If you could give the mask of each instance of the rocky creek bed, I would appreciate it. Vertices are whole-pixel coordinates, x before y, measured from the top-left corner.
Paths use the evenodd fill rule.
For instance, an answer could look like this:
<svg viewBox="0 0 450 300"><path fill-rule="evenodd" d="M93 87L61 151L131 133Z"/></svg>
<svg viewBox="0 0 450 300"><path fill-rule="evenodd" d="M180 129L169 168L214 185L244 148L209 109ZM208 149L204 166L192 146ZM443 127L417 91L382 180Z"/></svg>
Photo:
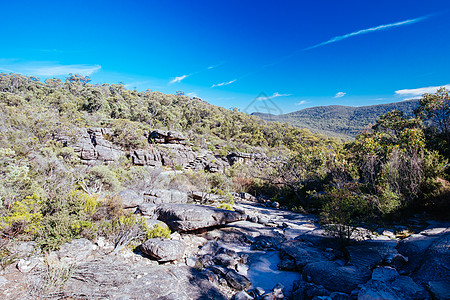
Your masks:
<svg viewBox="0 0 450 300"><path fill-rule="evenodd" d="M46 254L40 253L32 242L23 242L13 245L21 258L3 271L0 277L0 298L6 299L232 299L450 299L450 224L428 221L423 229L402 240L397 239L392 230L380 229L378 235L362 229L352 244L344 249L340 248L337 240L327 235L320 227L316 216L296 213L243 200L236 203L234 212L205 206L185 203L187 198L177 193L159 193L170 200L159 199L155 191L145 203L130 192L134 202L128 207L144 215L153 222L165 222L173 232L170 239L150 239L136 250L125 249L113 255L113 245L101 238L94 242L84 239L79 239L63 245L60 250ZM181 203L173 203L175 198L182 199Z"/></svg>

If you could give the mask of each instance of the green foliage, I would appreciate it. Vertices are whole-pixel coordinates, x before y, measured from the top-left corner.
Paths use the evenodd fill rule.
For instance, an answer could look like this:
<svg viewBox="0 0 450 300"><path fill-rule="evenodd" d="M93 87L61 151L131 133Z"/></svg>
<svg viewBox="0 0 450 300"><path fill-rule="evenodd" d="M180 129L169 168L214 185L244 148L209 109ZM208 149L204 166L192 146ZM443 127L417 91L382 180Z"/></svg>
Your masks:
<svg viewBox="0 0 450 300"><path fill-rule="evenodd" d="M171 232L167 225L160 224L159 223L150 228L147 226L145 227L146 235L146 239L155 238L159 237L162 238L170 238Z"/></svg>
<svg viewBox="0 0 450 300"><path fill-rule="evenodd" d="M405 115L414 116L414 111L418 106L418 100L411 100L409 101L404 101L387 104L357 107L343 106L338 105L314 107L308 108L282 115L274 115L259 113L254 114L265 120L283 123L287 123L296 127L309 129L312 132L349 140L353 140L356 136L368 126L375 123L378 118L390 111L395 110L403 111Z"/></svg>
<svg viewBox="0 0 450 300"><path fill-rule="evenodd" d="M422 98L419 101L420 105L418 109L415 111L417 116L423 120L425 125L425 134L427 138L427 146L431 149L436 150L447 159L450 159L450 101L449 92L446 88L441 88L434 94L424 94Z"/></svg>
<svg viewBox="0 0 450 300"><path fill-rule="evenodd" d="M221 203L216 207L218 208L227 210L234 211L233 206L228 203Z"/></svg>
<svg viewBox="0 0 450 300"><path fill-rule="evenodd" d="M353 184L349 184L340 189L331 189L327 194L323 196L323 201L324 205L322 210L321 217L322 222L326 224L326 229L333 235L338 236L342 243L346 244L350 241L352 234L356 229L356 227L361 225L363 223L369 221L373 214L372 199L361 193L358 185Z"/></svg>
<svg viewBox="0 0 450 300"><path fill-rule="evenodd" d="M34 194L31 196L27 196L24 200L20 201L15 201L12 205L8 215L5 217L0 218L0 229L4 230L13 226L18 226L22 227L24 232L29 234L34 235L41 229L41 224L43 216L42 213L42 201L38 195Z"/></svg>

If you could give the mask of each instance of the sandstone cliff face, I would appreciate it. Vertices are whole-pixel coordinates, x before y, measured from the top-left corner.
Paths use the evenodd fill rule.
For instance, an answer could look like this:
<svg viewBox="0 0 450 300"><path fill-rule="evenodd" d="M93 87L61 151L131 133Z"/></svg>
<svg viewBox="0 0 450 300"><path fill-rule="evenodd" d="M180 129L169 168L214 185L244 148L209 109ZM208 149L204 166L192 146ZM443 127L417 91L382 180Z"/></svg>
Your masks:
<svg viewBox="0 0 450 300"><path fill-rule="evenodd" d="M233 152L225 157L216 155L211 151L202 149L198 151L194 151L191 147L185 144L185 139L181 133L175 132L156 130L149 133L149 144L144 148L127 151L112 142L114 135L113 131L109 128L79 128L73 138L63 132L54 133L54 140L61 142L65 146L74 148L75 152L83 163L90 165L109 163L115 161L124 156L130 157L134 165L157 167L165 166L180 169L203 170L214 173L218 172L223 173L225 169L231 166L235 163L248 163L254 161L268 160L267 156L263 154L253 154L237 152Z"/></svg>
<svg viewBox="0 0 450 300"><path fill-rule="evenodd" d="M54 133L54 140L61 142L65 146L72 147L82 161L88 164L107 163L114 161L125 155L125 151L118 146L113 144L113 143L105 138L113 135L112 130L107 128L80 128L76 134L75 141L70 137L64 133Z"/></svg>

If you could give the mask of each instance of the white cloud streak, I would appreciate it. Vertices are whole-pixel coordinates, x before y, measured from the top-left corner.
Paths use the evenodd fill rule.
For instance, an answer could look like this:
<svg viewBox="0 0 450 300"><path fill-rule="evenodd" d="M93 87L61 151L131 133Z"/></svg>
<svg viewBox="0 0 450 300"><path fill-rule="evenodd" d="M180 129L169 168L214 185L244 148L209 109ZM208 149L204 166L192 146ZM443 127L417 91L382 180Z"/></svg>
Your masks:
<svg viewBox="0 0 450 300"><path fill-rule="evenodd" d="M344 92L339 92L333 97L336 98L341 98L345 96L347 94Z"/></svg>
<svg viewBox="0 0 450 300"><path fill-rule="evenodd" d="M293 105L299 106L303 105L309 102L305 101L307 100L302 100L298 102Z"/></svg>
<svg viewBox="0 0 450 300"><path fill-rule="evenodd" d="M181 81L190 76L190 74L186 75L184 75L176 77L169 82L170 84L177 83L181 82Z"/></svg>
<svg viewBox="0 0 450 300"><path fill-rule="evenodd" d="M417 97L421 97L423 94L428 93L434 93L441 87L443 87L447 89L450 89L450 84L445 84L447 85L439 86L435 86L425 87L413 89L404 89L395 91L395 94L400 96Z"/></svg>
<svg viewBox="0 0 450 300"><path fill-rule="evenodd" d="M430 15L426 16L420 17L414 19L410 19L403 21L387 24L377 26L357 31L343 35L339 36L336 36L326 41L312 46L304 49L304 50L308 50L323 46L329 44L337 42L345 39L359 35L366 34L382 30L384 30L396 27L408 25L416 23L424 20L430 17Z"/></svg>
<svg viewBox="0 0 450 300"><path fill-rule="evenodd" d="M291 94L281 94L277 92L276 92L271 96L266 96L258 97L257 100L262 101L275 98L280 97L285 97L293 95Z"/></svg>
<svg viewBox="0 0 450 300"><path fill-rule="evenodd" d="M227 82L217 83L219 84L213 84L211 87L211 88L223 86L229 85L237 81L237 79L232 80Z"/></svg>
<svg viewBox="0 0 450 300"><path fill-rule="evenodd" d="M52 62L16 62L14 63L4 64L0 64L0 71L9 72L14 72L29 75L49 77L54 76L61 76L71 74L78 74L84 76L89 76L101 69L100 65L73 64L69 65L63 65L58 63Z"/></svg>

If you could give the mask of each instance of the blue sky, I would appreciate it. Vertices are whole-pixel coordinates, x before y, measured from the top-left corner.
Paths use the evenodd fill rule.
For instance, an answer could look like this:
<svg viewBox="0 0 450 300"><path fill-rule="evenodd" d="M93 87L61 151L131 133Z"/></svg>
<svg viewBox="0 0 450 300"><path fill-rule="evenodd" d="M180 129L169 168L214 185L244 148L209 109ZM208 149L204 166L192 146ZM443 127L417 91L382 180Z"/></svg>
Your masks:
<svg viewBox="0 0 450 300"><path fill-rule="evenodd" d="M424 92L433 92L436 86L450 85L450 0L344 1L327 0L315 1L107 1L2 1L3 14L0 20L0 71L34 75L43 80L48 77L63 77L70 72L89 75L95 83L123 83L129 88L140 90L150 89L172 94L180 90L226 108L237 107L243 110L263 91L284 113L313 106L338 104L359 106L385 103L417 97Z"/></svg>

